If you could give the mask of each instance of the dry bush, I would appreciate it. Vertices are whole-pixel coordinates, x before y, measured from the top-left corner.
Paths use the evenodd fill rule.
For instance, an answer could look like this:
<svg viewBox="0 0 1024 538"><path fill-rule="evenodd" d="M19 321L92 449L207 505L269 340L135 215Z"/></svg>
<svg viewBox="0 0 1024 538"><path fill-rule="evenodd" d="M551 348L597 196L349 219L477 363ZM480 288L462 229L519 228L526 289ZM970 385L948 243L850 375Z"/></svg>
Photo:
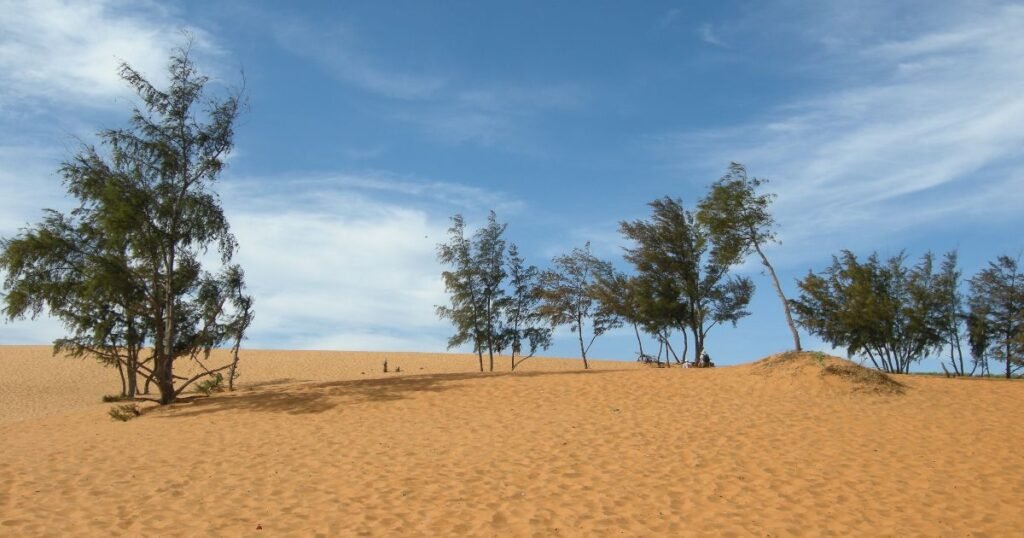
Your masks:
<svg viewBox="0 0 1024 538"><path fill-rule="evenodd" d="M125 404L123 405L119 405L114 407L109 410L109 414L112 419L126 422L142 415L142 412L138 405L134 404Z"/></svg>

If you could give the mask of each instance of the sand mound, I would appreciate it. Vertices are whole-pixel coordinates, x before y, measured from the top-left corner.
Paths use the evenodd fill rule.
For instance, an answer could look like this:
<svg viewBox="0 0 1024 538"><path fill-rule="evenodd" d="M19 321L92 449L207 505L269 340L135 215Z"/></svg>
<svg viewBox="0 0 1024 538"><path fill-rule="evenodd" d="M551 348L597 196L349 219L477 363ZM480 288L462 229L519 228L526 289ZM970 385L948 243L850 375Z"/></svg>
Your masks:
<svg viewBox="0 0 1024 538"><path fill-rule="evenodd" d="M899 395L905 392L905 386L888 375L877 370L861 366L848 360L818 352L787 352L767 357L752 364L752 370L757 374L770 377L775 376L785 376L801 380L803 385L818 386L824 386L835 389L844 389L856 392L885 395Z"/></svg>

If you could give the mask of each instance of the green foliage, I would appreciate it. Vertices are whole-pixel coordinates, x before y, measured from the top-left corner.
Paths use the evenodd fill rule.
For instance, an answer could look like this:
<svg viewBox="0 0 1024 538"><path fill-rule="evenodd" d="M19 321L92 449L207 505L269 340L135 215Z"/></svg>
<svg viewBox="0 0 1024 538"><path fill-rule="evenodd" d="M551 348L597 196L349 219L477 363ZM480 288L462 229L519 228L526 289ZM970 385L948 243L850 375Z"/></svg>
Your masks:
<svg viewBox="0 0 1024 538"><path fill-rule="evenodd" d="M728 173L710 186L707 196L698 203L697 219L707 230L709 234L739 245L745 256L758 245L770 244L776 240L773 229L775 222L768 208L775 198L775 194L758 194L758 189L767 183L767 180L749 177L745 168L742 164L734 162L730 164Z"/></svg>
<svg viewBox="0 0 1024 538"><path fill-rule="evenodd" d="M767 180L749 177L743 164L732 162L727 174L711 185L708 194L698 204L697 221L706 228L709 234L720 242L742 249L741 257L745 257L752 252L756 252L770 275L777 294L783 306L785 317L793 338L795 350L801 351L800 339L786 298L774 269L762 249L764 245L776 242L774 230L775 222L769 210L775 194L758 194L758 189L766 184Z"/></svg>
<svg viewBox="0 0 1024 538"><path fill-rule="evenodd" d="M867 356L877 368L886 372L907 373L912 363L919 361L931 352L941 349L944 342L942 302L944 291L943 283L933 272L932 256L928 253L917 266L907 269L903 253L883 263L874 253L862 264L852 252L844 251L840 257L833 257L833 264L820 275L810 273L798 283L802 296L790 302L801 326L833 345L845 347L850 355Z"/></svg>
<svg viewBox="0 0 1024 538"><path fill-rule="evenodd" d="M209 376L204 380L200 381L195 384L195 391L208 396L216 392L220 392L224 390L223 381L224 383L224 376L218 372Z"/></svg>
<svg viewBox="0 0 1024 538"><path fill-rule="evenodd" d="M1024 275L1019 268L1019 259L1001 256L970 280L970 314L968 318L968 331L972 353L977 360L986 361L991 358L1004 364L1006 378L1011 378L1014 372L1024 367Z"/></svg>
<svg viewBox="0 0 1024 538"><path fill-rule="evenodd" d="M114 420L126 422L142 415L141 409L135 404L125 404L112 407L108 412L109 416Z"/></svg>
<svg viewBox="0 0 1024 538"><path fill-rule="evenodd" d="M519 362L534 355L538 349L546 349L551 343L552 329L546 325L546 321L539 311L541 300L538 288L539 272L535 266L526 266L524 260L520 255L516 244L509 246L506 262L507 272L509 278L507 299L505 303L504 322L501 347L510 347L512 352L511 367L513 371L517 365L517 357L521 357ZM524 357L523 346L524 339L528 345L528 353Z"/></svg>
<svg viewBox="0 0 1024 538"><path fill-rule="evenodd" d="M691 331L694 337L696 358L702 354L707 334L715 325L728 322L734 325L749 313L746 309L755 288L749 278L729 276L730 268L740 262L745 245L732 233L714 233L684 208L680 200L666 197L650 203L652 215L649 221L620 222L620 231L636 245L626 249L625 258L636 268L636 275L632 281L637 317L648 329L675 328Z"/></svg>
<svg viewBox="0 0 1024 538"><path fill-rule="evenodd" d="M40 224L0 243L0 268L6 273L3 315L9 318L34 317L46 310L63 321L71 334L55 342L55 350L78 356L93 354L106 364L127 370L127 393L133 396L137 374L156 383L162 403L170 403L193 379L176 384L174 361L182 356L196 361L249 325L241 319L240 304L252 302L245 294L242 269L229 263L236 245L213 186L233 145L233 126L242 102L236 93L218 101L205 95L206 78L198 74L186 48L170 57L169 88L158 90L128 64L122 64L118 73L138 94L144 106L134 109L127 128L100 132L104 152L87 145L60 168L67 190L79 203L68 215L48 210ZM203 270L200 260L211 246L215 246L224 269L215 274ZM152 358L139 356L146 344L153 350Z"/></svg>
<svg viewBox="0 0 1024 538"><path fill-rule="evenodd" d="M586 356L594 341L602 334L621 325L621 319L608 310L599 308L599 304L595 297L594 285L602 279L610 279L613 272L611 264L595 257L590 250L589 242L581 249L575 247L570 254L558 256L553 259L553 269L542 272L539 279L539 294L541 302L538 312L554 326L567 325L577 336L585 368L589 367ZM590 337L586 344L584 335L589 324Z"/></svg>
<svg viewBox="0 0 1024 538"><path fill-rule="evenodd" d="M491 211L488 216L487 224L474 234L473 245L473 268L479 278L480 288L479 298L481 302L478 312L483 318L479 320L484 332L484 339L490 360L489 369L494 371L494 352L500 351L503 341L502 317L508 301L503 288L503 283L507 275L505 271L505 253L506 243L503 236L508 224L498 224L495 212Z"/></svg>
<svg viewBox="0 0 1024 538"><path fill-rule="evenodd" d="M465 235L465 222L462 215L457 214L451 218L452 223L448 231L449 241L438 245L438 260L451 268L442 272L442 279L450 298L450 306L436 306L436 312L440 318L451 320L456 332L447 340L449 349L471 342L475 353L481 354L485 342L481 321L482 304L480 298L482 294L482 285L480 277L475 267L471 240ZM483 371L482 356L479 368Z"/></svg>

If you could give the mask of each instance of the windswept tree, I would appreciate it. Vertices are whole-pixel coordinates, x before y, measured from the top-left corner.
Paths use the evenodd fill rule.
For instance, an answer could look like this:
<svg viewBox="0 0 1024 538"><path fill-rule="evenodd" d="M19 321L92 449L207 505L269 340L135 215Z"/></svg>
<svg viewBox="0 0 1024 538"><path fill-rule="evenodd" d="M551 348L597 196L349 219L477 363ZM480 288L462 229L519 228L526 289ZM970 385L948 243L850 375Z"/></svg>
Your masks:
<svg viewBox="0 0 1024 538"><path fill-rule="evenodd" d="M437 306L436 311L440 318L450 320L456 332L448 339L448 350L472 342L473 350L478 356L480 372L484 372L483 350L486 345L483 324L482 280L475 263L471 239L466 236L465 221L461 214L457 214L451 218L452 223L448 231L449 241L438 245L438 260L450 268L442 272L442 279L449 296L450 304Z"/></svg>
<svg viewBox="0 0 1024 538"><path fill-rule="evenodd" d="M969 371L964 361L963 342L967 333L966 323L968 318L961 286L962 273L958 267L958 256L956 251L951 251L945 254L934 282L934 297L936 308L934 319L943 338L948 352L949 366L955 376L972 376L979 366L979 361L973 360Z"/></svg>
<svg viewBox="0 0 1024 538"><path fill-rule="evenodd" d="M657 281L641 276L629 276L619 271L613 271L610 275L598 279L592 289L593 295L598 304L598 309L606 315L620 318L623 322L632 326L638 345L638 362L654 361L660 364L663 351L666 365L670 364L669 353L679 362L679 358L670 342L672 330L683 330L684 343L683 348L685 356L687 346L685 330L687 326L682 322L683 310L680 304L674 300L667 300L659 286L666 283L663 279ZM653 356L645 352L641 331L651 336L660 344L657 355Z"/></svg>
<svg viewBox="0 0 1024 538"><path fill-rule="evenodd" d="M775 222L769 210L775 194L758 194L758 189L767 183L766 179L750 178L743 164L732 162L728 173L713 184L707 195L698 205L697 220L707 228L712 236L735 236L735 240L744 246L744 256L751 251L756 252L767 271L783 307L785 317L793 339L795 351L801 351L801 345L798 331L776 272L763 251L764 246L776 242L776 236L773 230Z"/></svg>
<svg viewBox="0 0 1024 538"><path fill-rule="evenodd" d="M970 280L970 338L975 357L981 360L993 359L1004 364L1005 377L1009 378L1024 366L1024 273L1020 272L1019 257L1001 256Z"/></svg>
<svg viewBox="0 0 1024 538"><path fill-rule="evenodd" d="M501 341L511 349L510 365L512 371L525 360L533 356L538 349L547 349L551 342L552 331L539 311L541 301L538 287L539 283L539 271L534 265L527 266L519 253L518 248L515 244L510 244L506 260L508 279L508 294L505 302L504 325ZM528 353L524 353L523 342L527 344Z"/></svg>
<svg viewBox="0 0 1024 538"><path fill-rule="evenodd" d="M608 317L617 317L632 326L638 343L638 361L647 361L647 355L644 350L640 332L644 322L635 288L635 282L624 273L614 270L603 277L599 277L592 288L592 294L597 303L598 310Z"/></svg>
<svg viewBox="0 0 1024 538"><path fill-rule="evenodd" d="M473 247L473 265L479 277L481 306L479 310L484 338L489 357L489 371L494 371L494 354L501 344L502 320L507 300L502 286L507 275L505 271L505 255L506 243L503 236L508 224L498 223L495 212L490 211L486 225L478 230L474 236Z"/></svg>
<svg viewBox="0 0 1024 538"><path fill-rule="evenodd" d="M649 203L652 209L651 219L620 223L620 232L636 245L626 249L625 258L635 266L638 279L646 292L640 295L650 302L648 311L659 317L661 327L686 327L693 337L695 360L704 352L707 335L714 326L725 323L735 324L749 313L746 308L753 294L754 286L750 279L729 274L730 269L740 261L744 246L734 234L715 234L684 208L680 200L667 197Z"/></svg>
<svg viewBox="0 0 1024 538"><path fill-rule="evenodd" d="M588 369L587 353L595 340L607 331L621 326L621 320L609 312L600 310L593 294L593 285L601 278L608 278L613 270L611 264L595 257L591 252L589 241L583 249L575 248L570 254L554 257L553 262L554 268L540 273L540 295L542 302L539 311L554 326L567 325L577 336L584 368ZM585 337L589 325L589 338Z"/></svg>
<svg viewBox="0 0 1024 538"><path fill-rule="evenodd" d="M878 370L894 373L909 373L910 366L933 352L940 350L945 340L936 299L938 282L933 273L932 256L926 255L916 267L906 268L903 253L883 263L875 253L861 263L851 251L843 251L822 274L809 273L798 285L802 293L798 298L790 301L799 322L804 328L834 346L846 347L848 354L866 356Z"/></svg>
<svg viewBox="0 0 1024 538"><path fill-rule="evenodd" d="M456 330L448 343L449 349L471 342L480 362L480 371L484 371L483 358L484 349L488 352L490 372L494 370L494 354L500 351L505 343L503 323L503 318L508 300L503 286L507 276L505 269L505 257L506 243L503 237L507 225L498 223L495 213L490 211L486 225L478 230L471 238L466 235L465 221L461 215L452 216L448 242L438 245L438 260L450 268L441 274L450 297L450 305L435 307L440 318L451 320Z"/></svg>
<svg viewBox="0 0 1024 538"><path fill-rule="evenodd" d="M126 63L120 66L119 75L138 93L143 106L134 109L128 127L100 132L106 153L87 145L60 169L68 191L81 205L67 216L51 212L43 222L0 245L0 266L7 274L4 314L11 318L38 314L47 308L73 332L56 346L79 354L126 349L125 367L138 369L159 388L161 405L171 403L183 390L203 376L215 374L232 365L211 367L206 361L210 349L224 343L226 326L239 326L227 289L241 294L241 286L225 286L223 280L239 268L229 263L237 246L213 187L233 146L234 123L241 106L240 92L218 100L206 94L207 78L198 73L187 48L176 50L170 60L168 89L159 89ZM200 259L214 246L225 269L216 276L203 269ZM201 372L192 378L175 375L175 361L184 356ZM144 344L152 343L152 357L141 360L136 356ZM55 242L61 245L55 253L46 250Z"/></svg>

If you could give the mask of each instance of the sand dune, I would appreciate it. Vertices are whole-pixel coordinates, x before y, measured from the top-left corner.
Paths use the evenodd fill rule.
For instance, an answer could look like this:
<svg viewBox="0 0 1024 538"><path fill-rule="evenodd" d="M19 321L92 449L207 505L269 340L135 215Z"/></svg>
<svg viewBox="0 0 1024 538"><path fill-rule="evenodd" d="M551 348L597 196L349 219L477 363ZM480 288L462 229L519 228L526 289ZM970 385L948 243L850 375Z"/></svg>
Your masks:
<svg viewBox="0 0 1024 538"><path fill-rule="evenodd" d="M46 348L2 347L0 355L0 535L160 535L374 536L893 535L1021 535L1024 525L1017 494L1024 489L1022 410L1024 382L969 381L899 376L897 386L841 370L846 366L832 358L820 365L808 357L709 370L639 368L630 363L598 362L595 370L583 373L578 360L530 359L522 372L480 375L470 356L388 353L389 363L402 366L403 374L381 374L379 354L308 352L247 352L240 391L156 409L129 423L111 422L97 398L118 388L116 373L93 364L49 357Z"/></svg>

